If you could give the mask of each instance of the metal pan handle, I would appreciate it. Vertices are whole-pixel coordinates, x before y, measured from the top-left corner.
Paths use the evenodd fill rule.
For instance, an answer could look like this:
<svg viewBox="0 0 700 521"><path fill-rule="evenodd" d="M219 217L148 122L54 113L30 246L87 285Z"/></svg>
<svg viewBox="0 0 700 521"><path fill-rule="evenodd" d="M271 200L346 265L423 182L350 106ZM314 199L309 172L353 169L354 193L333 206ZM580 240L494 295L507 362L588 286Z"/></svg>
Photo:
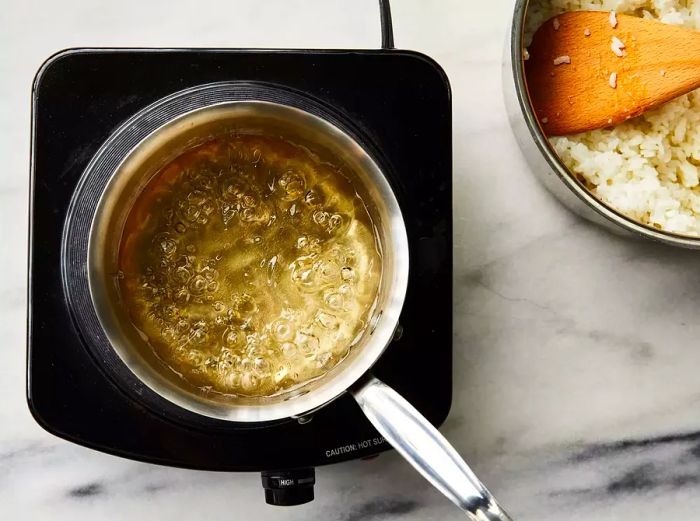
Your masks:
<svg viewBox="0 0 700 521"><path fill-rule="evenodd" d="M447 440L408 402L394 390L376 378L372 377L351 389L351 393L372 424L399 453L435 487L465 512L472 521L513 521L510 517L502 510L493 497Z"/></svg>

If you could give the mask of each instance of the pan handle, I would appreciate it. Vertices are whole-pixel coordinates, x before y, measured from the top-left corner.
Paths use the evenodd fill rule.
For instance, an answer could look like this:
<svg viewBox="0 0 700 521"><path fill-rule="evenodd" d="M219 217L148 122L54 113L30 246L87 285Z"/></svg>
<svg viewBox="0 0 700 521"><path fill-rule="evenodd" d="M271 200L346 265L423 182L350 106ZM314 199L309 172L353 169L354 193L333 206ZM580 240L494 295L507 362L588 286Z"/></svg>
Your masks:
<svg viewBox="0 0 700 521"><path fill-rule="evenodd" d="M372 424L397 451L420 473L435 487L465 512L472 521L513 521L510 517L502 510L493 497L447 440L407 401L393 389L374 377L370 377L354 387L350 392Z"/></svg>

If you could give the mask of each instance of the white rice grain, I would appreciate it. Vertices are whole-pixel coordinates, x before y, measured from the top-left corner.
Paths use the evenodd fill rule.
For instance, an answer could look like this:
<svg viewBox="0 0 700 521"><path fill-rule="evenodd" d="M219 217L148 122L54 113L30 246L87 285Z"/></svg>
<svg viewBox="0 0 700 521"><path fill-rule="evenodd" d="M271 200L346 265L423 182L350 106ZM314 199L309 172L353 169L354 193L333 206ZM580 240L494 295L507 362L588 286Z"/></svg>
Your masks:
<svg viewBox="0 0 700 521"><path fill-rule="evenodd" d="M553 27L555 31L558 31L560 27L560 22L558 18L554 18L553 23Z"/></svg>
<svg viewBox="0 0 700 521"><path fill-rule="evenodd" d="M617 15L616 11L612 10L610 13L610 18L609 18L611 26L614 28L616 28L618 24Z"/></svg>
<svg viewBox="0 0 700 521"><path fill-rule="evenodd" d="M626 53L625 54L624 48L625 50L625 44L617 37L613 35L611 45L611 50L619 57L624 57Z"/></svg>
<svg viewBox="0 0 700 521"><path fill-rule="evenodd" d="M617 87L617 74L616 72L612 72L609 78L609 84L611 88L616 89Z"/></svg>
<svg viewBox="0 0 700 521"><path fill-rule="evenodd" d="M589 28L585 28L584 31L584 36L588 37L591 36L591 32Z"/></svg>
<svg viewBox="0 0 700 521"><path fill-rule="evenodd" d="M553 65L558 66L564 64L570 64L571 60L570 56L566 55L565 55L557 57L553 61Z"/></svg>

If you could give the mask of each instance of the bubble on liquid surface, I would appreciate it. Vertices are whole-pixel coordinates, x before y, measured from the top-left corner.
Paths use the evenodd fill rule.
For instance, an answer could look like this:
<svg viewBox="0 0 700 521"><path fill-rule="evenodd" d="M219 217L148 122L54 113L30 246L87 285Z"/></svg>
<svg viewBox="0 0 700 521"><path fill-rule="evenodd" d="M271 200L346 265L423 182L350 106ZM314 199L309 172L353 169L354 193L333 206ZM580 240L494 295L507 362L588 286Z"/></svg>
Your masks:
<svg viewBox="0 0 700 521"><path fill-rule="evenodd" d="M340 328L340 323L339 318L335 315L323 311L319 311L316 316L316 320L323 328L333 330Z"/></svg>
<svg viewBox="0 0 700 521"><path fill-rule="evenodd" d="M191 278L188 284L188 288L191 295L201 295L206 291L208 283L204 277L198 274Z"/></svg>
<svg viewBox="0 0 700 521"><path fill-rule="evenodd" d="M232 136L196 147L162 168L138 198L125 226L118 267L124 278L116 277L135 326L148 338L149 345L168 366L206 393L216 392L244 396L269 396L323 375L347 356L353 339L362 333L378 289L381 262L375 246L374 227L354 184L308 150L277 138L258 136Z"/></svg>
<svg viewBox="0 0 700 521"><path fill-rule="evenodd" d="M269 376L271 370L271 366L269 361L265 358L261 356L254 358L254 371L263 377Z"/></svg>
<svg viewBox="0 0 700 521"><path fill-rule="evenodd" d="M155 237L154 241L156 244L160 254L161 254L165 257L170 257L175 254L177 247L177 243L174 239L170 238L169 234L165 233L161 233Z"/></svg>
<svg viewBox="0 0 700 521"><path fill-rule="evenodd" d="M246 344L245 335L239 330L231 328L224 331L223 339L224 345L232 349L236 349L240 348Z"/></svg>
<svg viewBox="0 0 700 521"><path fill-rule="evenodd" d="M315 264L313 256L303 256L305 257L300 257L291 263L291 279L299 286L309 289L313 289L316 284L316 279L317 273L314 264Z"/></svg>
<svg viewBox="0 0 700 521"><path fill-rule="evenodd" d="M330 290L324 295L324 300L327 306L331 309L340 311L344 309L344 298L342 294L334 290Z"/></svg>
<svg viewBox="0 0 700 521"><path fill-rule="evenodd" d="M328 217L328 227L329 231L335 230L336 229L340 226L341 226L343 222L343 217L339 214L333 214Z"/></svg>
<svg viewBox="0 0 700 521"><path fill-rule="evenodd" d="M330 260L320 260L315 266L321 280L326 283L329 283L337 281L340 275L340 269L338 265L334 261Z"/></svg>
<svg viewBox="0 0 700 521"><path fill-rule="evenodd" d="M328 213L322 210L317 210L319 211L314 212L312 218L315 223L320 225L324 225L329 217Z"/></svg>
<svg viewBox="0 0 700 521"><path fill-rule="evenodd" d="M240 317L244 317L249 316L255 313L257 309L257 304L252 296L246 293L234 295L233 299L233 308L236 314Z"/></svg>
<svg viewBox="0 0 700 521"><path fill-rule="evenodd" d="M282 343L291 341L295 335L294 327L290 321L285 319L280 319L272 323L272 333L274 337L277 341Z"/></svg>
<svg viewBox="0 0 700 521"><path fill-rule="evenodd" d="M303 175L292 170L288 170L278 179L278 185L282 193L282 199L286 201L295 201L301 198L305 194L306 188L306 183Z"/></svg>
<svg viewBox="0 0 700 521"><path fill-rule="evenodd" d="M317 192L313 190L309 190L304 197L304 203L311 207L316 207L322 204L322 198Z"/></svg>
<svg viewBox="0 0 700 521"><path fill-rule="evenodd" d="M298 353L297 345L292 342L284 342L280 347L280 351L285 358L290 358L295 357Z"/></svg>
<svg viewBox="0 0 700 521"><path fill-rule="evenodd" d="M275 371L274 376L275 383L279 384L281 382L286 378L289 373L289 368L287 365L283 364L278 366L277 370Z"/></svg>
<svg viewBox="0 0 700 521"><path fill-rule="evenodd" d="M300 332L297 336L296 340L296 344L299 350L304 356L309 357L315 357L317 353L320 346L319 338L312 333L308 332Z"/></svg>

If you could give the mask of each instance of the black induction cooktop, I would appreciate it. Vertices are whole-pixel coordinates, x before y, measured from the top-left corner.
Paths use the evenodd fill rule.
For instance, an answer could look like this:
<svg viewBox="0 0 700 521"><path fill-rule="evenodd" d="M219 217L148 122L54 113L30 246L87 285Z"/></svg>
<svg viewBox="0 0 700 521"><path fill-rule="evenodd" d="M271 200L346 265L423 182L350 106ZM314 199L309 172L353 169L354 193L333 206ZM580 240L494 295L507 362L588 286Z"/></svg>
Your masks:
<svg viewBox="0 0 700 521"><path fill-rule="evenodd" d="M113 130L135 113L160 98L194 85L233 80L268 82L298 90L344 112L372 143L400 203L408 232L411 264L407 298L395 338L373 371L417 407L436 426L446 419L451 403L452 299L452 232L451 101L448 81L442 69L431 59L418 53L397 50L323 51L190 49L75 49L59 53L47 61L36 76L33 92L33 116L29 271L28 348L28 404L35 418L47 431L78 444L128 458L181 467L228 471L257 471L307 468L376 454L389 448L349 396L343 396L310 417L254 427L235 425L197 425L164 416L113 382L81 335L73 311L67 304L61 267L61 242L69 204L77 183L93 155Z"/></svg>

